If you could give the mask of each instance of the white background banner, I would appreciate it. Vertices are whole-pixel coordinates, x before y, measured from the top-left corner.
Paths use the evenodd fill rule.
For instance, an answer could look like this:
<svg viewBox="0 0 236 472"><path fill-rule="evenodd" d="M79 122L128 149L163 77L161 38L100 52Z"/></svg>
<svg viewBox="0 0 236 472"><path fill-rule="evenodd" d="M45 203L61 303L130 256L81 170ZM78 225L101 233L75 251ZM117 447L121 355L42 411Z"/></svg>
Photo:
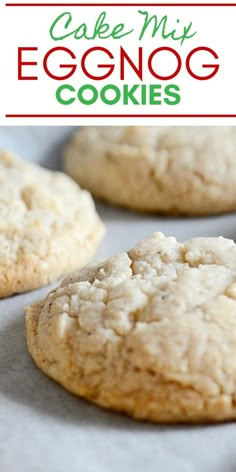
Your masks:
<svg viewBox="0 0 236 472"><path fill-rule="evenodd" d="M2 125L107 124L111 125L122 124L209 125L236 124L236 72L234 46L235 40L236 4L190 3L181 4L174 2L164 4L148 3L110 4L106 1L102 4L80 4L53 2L37 5L10 3L0 5L0 59L1 63L0 88L0 119Z"/></svg>

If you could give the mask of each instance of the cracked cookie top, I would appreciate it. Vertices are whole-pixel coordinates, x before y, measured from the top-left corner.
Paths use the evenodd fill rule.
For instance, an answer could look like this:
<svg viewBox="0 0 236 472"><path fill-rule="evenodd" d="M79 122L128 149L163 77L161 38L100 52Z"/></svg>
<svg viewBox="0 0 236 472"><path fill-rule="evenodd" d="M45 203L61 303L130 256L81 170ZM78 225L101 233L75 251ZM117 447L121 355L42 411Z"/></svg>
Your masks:
<svg viewBox="0 0 236 472"><path fill-rule="evenodd" d="M27 333L29 349L39 366L47 373L71 390L104 406L123 410L135 416L159 421L189 421L225 418L231 414L236 397L236 246L233 241L222 238L197 238L180 244L175 239L156 232L152 237L142 240L134 249L100 263L91 265L65 279L57 289L49 294L45 300L27 309Z"/></svg>
<svg viewBox="0 0 236 472"><path fill-rule="evenodd" d="M65 150L64 159L65 171L96 196L112 203L144 211L189 214L208 214L236 210L236 127L85 127L77 132Z"/></svg>
<svg viewBox="0 0 236 472"><path fill-rule="evenodd" d="M0 151L0 296L5 296L40 286L61 275L80 268L86 260L83 253L88 245L88 253L95 248L102 234L102 225L96 213L92 199L88 192L82 190L66 175L41 168L35 165L18 160L5 151Z"/></svg>

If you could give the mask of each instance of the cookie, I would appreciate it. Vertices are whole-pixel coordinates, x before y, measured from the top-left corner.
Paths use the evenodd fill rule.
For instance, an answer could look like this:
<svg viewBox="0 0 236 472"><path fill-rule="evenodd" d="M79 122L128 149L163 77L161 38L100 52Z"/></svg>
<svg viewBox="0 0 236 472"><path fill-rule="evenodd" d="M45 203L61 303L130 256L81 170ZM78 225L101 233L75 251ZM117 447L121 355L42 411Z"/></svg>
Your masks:
<svg viewBox="0 0 236 472"><path fill-rule="evenodd" d="M151 237L143 240L132 250L97 264L90 265L64 280L58 288L49 294L45 300L26 308L26 321L28 349L38 366L47 374L69 390L105 408L122 411L138 419L160 422L202 422L230 420L236 417L236 246L232 240L220 238L198 238L179 244L174 237L166 237L160 233L156 233Z"/></svg>
<svg viewBox="0 0 236 472"><path fill-rule="evenodd" d="M95 210L94 204L90 195L87 191L82 191L74 181L64 174L47 170L26 162L16 159L7 152L1 151L0 156L0 297L4 297L36 288L46 284L63 275L81 268L92 256L103 234L103 226Z"/></svg>
<svg viewBox="0 0 236 472"><path fill-rule="evenodd" d="M65 150L64 159L64 170L84 187L91 191L95 196L108 202L136 210L151 212L161 212L173 214L205 215L232 211L236 211L236 127L230 127L88 127L84 127L77 132Z"/></svg>

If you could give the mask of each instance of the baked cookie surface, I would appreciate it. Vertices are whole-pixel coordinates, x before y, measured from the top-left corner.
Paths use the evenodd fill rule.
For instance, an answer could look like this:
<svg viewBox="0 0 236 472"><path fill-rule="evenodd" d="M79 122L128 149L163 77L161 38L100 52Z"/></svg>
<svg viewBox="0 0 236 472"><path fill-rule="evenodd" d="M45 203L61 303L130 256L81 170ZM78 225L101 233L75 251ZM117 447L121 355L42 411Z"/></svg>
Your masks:
<svg viewBox="0 0 236 472"><path fill-rule="evenodd" d="M90 258L94 252L103 234L103 226L97 215L90 193L81 190L74 181L62 173L50 171L29 163L16 159L7 152L0 151L0 298L33 289L49 283L61 275L69 273L82 267Z"/></svg>
<svg viewBox="0 0 236 472"><path fill-rule="evenodd" d="M211 214L232 211L236 211L236 127L230 127L86 127L79 130L72 139L65 151L64 158L64 170L84 187L91 191L95 196L111 203L142 211L197 215Z"/></svg>
<svg viewBox="0 0 236 472"><path fill-rule="evenodd" d="M181 244L173 238L156 233L151 237L143 240L132 250L97 264L93 264L65 279L57 289L49 294L45 300L26 308L26 328L28 348L37 365L47 374L72 392L88 399L103 407L122 411L138 419L160 422L203 422L236 419L236 246L233 241L222 238L197 238Z"/></svg>

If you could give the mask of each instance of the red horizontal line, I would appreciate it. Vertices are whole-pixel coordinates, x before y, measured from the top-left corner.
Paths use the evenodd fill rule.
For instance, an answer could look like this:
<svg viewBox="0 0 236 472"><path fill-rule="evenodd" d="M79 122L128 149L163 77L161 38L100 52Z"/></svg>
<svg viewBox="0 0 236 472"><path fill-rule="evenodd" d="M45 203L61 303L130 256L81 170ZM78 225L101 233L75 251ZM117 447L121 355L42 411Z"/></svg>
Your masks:
<svg viewBox="0 0 236 472"><path fill-rule="evenodd" d="M5 117L8 118L137 118L181 118L236 118L236 114L128 114L130 115L122 114L6 114Z"/></svg>
<svg viewBox="0 0 236 472"><path fill-rule="evenodd" d="M111 3L53 3L6 3L5 6L10 7L91 7L124 7L126 6L131 7L143 7L141 6L150 7L208 7L235 7L236 3L233 4L231 3L174 3L176 4L170 3Z"/></svg>

